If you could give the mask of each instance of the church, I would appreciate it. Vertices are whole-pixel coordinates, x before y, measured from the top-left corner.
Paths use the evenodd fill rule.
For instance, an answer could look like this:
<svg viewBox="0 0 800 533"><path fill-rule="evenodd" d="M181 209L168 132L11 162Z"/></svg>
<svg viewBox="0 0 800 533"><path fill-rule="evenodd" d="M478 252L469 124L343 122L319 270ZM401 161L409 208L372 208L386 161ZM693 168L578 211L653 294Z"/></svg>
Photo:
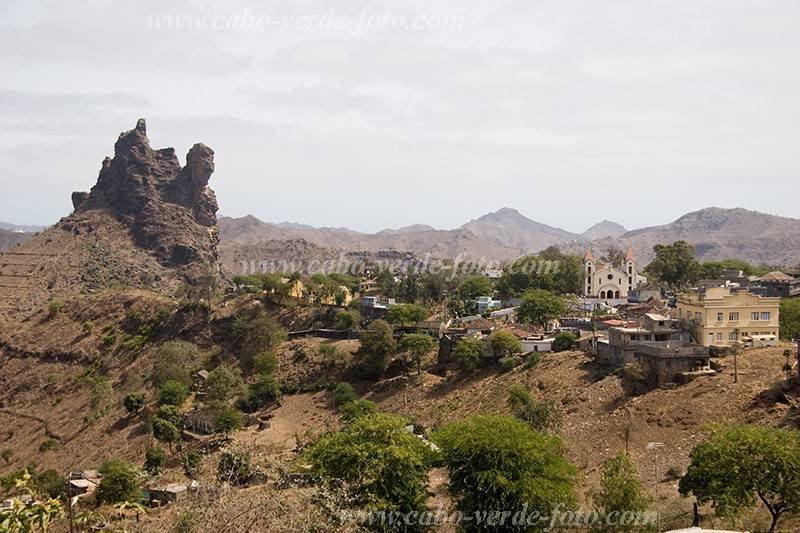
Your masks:
<svg viewBox="0 0 800 533"><path fill-rule="evenodd" d="M638 274L636 267L636 261L631 246L624 255L622 270L609 265L598 265L593 256L590 249L587 249L582 262L584 277L584 296L593 298L608 299L627 299L628 292L647 282L646 278Z"/></svg>

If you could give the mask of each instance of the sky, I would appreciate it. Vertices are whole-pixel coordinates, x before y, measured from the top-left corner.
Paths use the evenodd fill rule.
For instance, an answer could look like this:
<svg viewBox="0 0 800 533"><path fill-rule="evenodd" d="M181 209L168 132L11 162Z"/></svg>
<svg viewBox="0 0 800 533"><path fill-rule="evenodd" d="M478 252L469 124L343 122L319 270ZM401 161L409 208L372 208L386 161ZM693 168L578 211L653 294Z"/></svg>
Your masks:
<svg viewBox="0 0 800 533"><path fill-rule="evenodd" d="M505 206L540 222L579 233L605 218L632 228L663 224L704 206L739 207L796 218L800 183L800 3L795 0L587 0L366 2L362 0L257 2L168 0L114 1L0 0L0 221L47 226L71 212L70 192L89 189L120 132L134 128L137 118L146 117L152 147L174 146L182 159L193 144L201 141L216 150L216 171L211 180L223 216L253 215L268 222L289 221L370 232L420 223L447 230Z"/></svg>

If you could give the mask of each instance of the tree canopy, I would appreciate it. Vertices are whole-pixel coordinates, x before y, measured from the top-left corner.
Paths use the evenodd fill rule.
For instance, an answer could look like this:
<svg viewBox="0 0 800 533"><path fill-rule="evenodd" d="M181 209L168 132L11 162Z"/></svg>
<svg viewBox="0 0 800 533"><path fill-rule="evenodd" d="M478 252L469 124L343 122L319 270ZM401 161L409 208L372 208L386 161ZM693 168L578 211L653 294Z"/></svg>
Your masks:
<svg viewBox="0 0 800 533"><path fill-rule="evenodd" d="M601 489L592 495L592 499L603 522L615 512L617 517L627 513L639 513L647 511L653 499L644 490L642 482L638 476L635 464L629 455L621 451L618 455L605 461L601 466ZM614 526L614 531L635 531L640 529L640 525L634 523L624 524L618 522Z"/></svg>
<svg viewBox="0 0 800 533"><path fill-rule="evenodd" d="M436 431L432 438L440 447L442 456L450 475L450 488L459 510L472 516L476 513L526 507L529 513L538 511L542 516L549 515L560 504L562 509L572 509L577 502L576 487L578 471L564 457L564 445L560 438L536 432L523 422L508 416L474 416L465 421L453 422ZM542 524L538 523L521 531L541 529Z"/></svg>
<svg viewBox="0 0 800 533"><path fill-rule="evenodd" d="M414 324L425 320L429 315L428 311L424 306L413 304L402 304L391 306L387 311L387 321L392 324Z"/></svg>
<svg viewBox="0 0 800 533"><path fill-rule="evenodd" d="M782 298L780 302L779 314L780 336L785 339L790 340L800 338L800 298Z"/></svg>
<svg viewBox="0 0 800 533"><path fill-rule="evenodd" d="M516 354L521 353L522 347L520 340L516 336L509 332L500 330L501 331L494 331L489 338L492 349L495 356L501 358Z"/></svg>
<svg viewBox="0 0 800 533"><path fill-rule="evenodd" d="M527 256L513 261L506 266L497 285L498 292L504 297L517 296L521 295L530 289L543 289L558 294L580 294L583 286L583 271L581 259L578 255L563 254L557 247L552 246L535 256Z"/></svg>
<svg viewBox="0 0 800 533"><path fill-rule="evenodd" d="M464 370L470 372L475 370L480 365L483 351L485 345L480 339L472 338L464 338L459 341L453 352L453 357L460 367Z"/></svg>
<svg viewBox="0 0 800 533"><path fill-rule="evenodd" d="M404 335L400 341L401 348L409 353L417 368L417 373L421 373L421 366L422 360L426 354L432 350L436 344L433 338L424 334L413 333Z"/></svg>
<svg viewBox="0 0 800 533"><path fill-rule="evenodd" d="M132 465L124 461L116 460L111 460L103 463L99 469L99 471L103 476L95 492L95 497L98 503L116 503L130 501L138 501L141 493L139 486L140 472Z"/></svg>
<svg viewBox="0 0 800 533"><path fill-rule="evenodd" d="M680 289L688 283L697 281L702 273L701 266L695 258L695 248L682 239L669 245L656 244L653 249L657 256L645 268L645 272L668 284L671 289Z"/></svg>
<svg viewBox="0 0 800 533"><path fill-rule="evenodd" d="M772 523L769 531L773 532L781 516L785 513L797 513L800 509L800 438L795 431L765 427L738 425L736 426L715 426L706 440L695 446L690 455L690 464L685 475L680 481L679 490L682 495L694 494L700 504L710 502L720 516L736 515L755 504L757 496L772 515Z"/></svg>
<svg viewBox="0 0 800 533"><path fill-rule="evenodd" d="M306 452L306 457L312 466L312 473L317 477L340 484L350 497L353 506L371 511L409 512L422 510L428 495L425 485L434 455L431 449L417 437L403 428L408 424L405 419L385 413L373 413L353 419L343 430L325 435Z"/></svg>
<svg viewBox="0 0 800 533"><path fill-rule="evenodd" d="M360 346L356 355L365 372L373 377L377 377L387 369L390 361L390 356L396 347L391 326L385 321L379 319L372 322L360 335Z"/></svg>
<svg viewBox="0 0 800 533"><path fill-rule="evenodd" d="M524 293L521 304L518 310L517 315L519 321L531 323L542 328L546 328L548 321L562 317L567 311L567 305L564 298L544 289L530 289Z"/></svg>
<svg viewBox="0 0 800 533"><path fill-rule="evenodd" d="M493 291L492 281L488 277L481 275L473 275L461 282L456 289L456 293L457 297L463 300L473 300L480 296L491 296Z"/></svg>

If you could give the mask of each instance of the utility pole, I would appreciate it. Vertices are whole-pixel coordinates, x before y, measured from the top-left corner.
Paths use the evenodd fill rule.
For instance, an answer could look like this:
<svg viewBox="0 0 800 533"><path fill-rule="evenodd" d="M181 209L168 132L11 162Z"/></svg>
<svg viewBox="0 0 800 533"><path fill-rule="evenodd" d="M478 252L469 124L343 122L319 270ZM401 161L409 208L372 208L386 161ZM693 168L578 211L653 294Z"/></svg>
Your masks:
<svg viewBox="0 0 800 533"><path fill-rule="evenodd" d="M666 445L661 442L649 442L646 446L647 450L653 451L654 455L654 474L655 492L656 514L657 512L658 529L659 533L662 531L661 520L659 494L658 465L658 450Z"/></svg>

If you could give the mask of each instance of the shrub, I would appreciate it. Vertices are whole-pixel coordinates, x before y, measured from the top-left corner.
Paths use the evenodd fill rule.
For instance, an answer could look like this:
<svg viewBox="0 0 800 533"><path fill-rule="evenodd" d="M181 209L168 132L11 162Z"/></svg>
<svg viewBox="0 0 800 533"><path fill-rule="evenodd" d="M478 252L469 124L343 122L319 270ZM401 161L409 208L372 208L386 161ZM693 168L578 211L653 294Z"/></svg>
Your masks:
<svg viewBox="0 0 800 533"><path fill-rule="evenodd" d="M155 387L159 387L168 381L177 381L184 384L188 387L192 385L192 381L190 370L194 365L199 351L196 345L192 343L184 341L172 341L163 343L160 347L158 362L153 368L150 374L150 379Z"/></svg>
<svg viewBox="0 0 800 533"><path fill-rule="evenodd" d="M337 384L334 393L334 398L335 404L341 408L341 407L358 399L358 394L352 385L346 382L341 382Z"/></svg>
<svg viewBox="0 0 800 533"><path fill-rule="evenodd" d="M272 351L266 351L260 353L254 357L253 362L254 368L259 374L266 375L273 375L278 370L279 362L277 355Z"/></svg>
<svg viewBox="0 0 800 533"><path fill-rule="evenodd" d="M508 357L505 357L500 360L500 364L502 371L506 372L512 370L521 364L521 360L518 357L512 356Z"/></svg>
<svg viewBox="0 0 800 533"><path fill-rule="evenodd" d="M507 401L512 410L516 410L523 406L531 403L532 399L531 395L527 388L523 385L518 383L511 386L508 391L509 395Z"/></svg>
<svg viewBox="0 0 800 533"><path fill-rule="evenodd" d="M189 395L187 387L181 382L173 380L169 380L162 384L156 393L156 397L160 405L166 405L181 406L185 402Z"/></svg>
<svg viewBox="0 0 800 533"><path fill-rule="evenodd" d="M352 355L348 351L338 348L332 344L323 344L319 346L319 353L324 356L326 364L338 367L347 367L352 361Z"/></svg>
<svg viewBox="0 0 800 533"><path fill-rule="evenodd" d="M237 376L227 368L223 366L219 366L210 372L208 377L205 382L204 387L206 398L209 402L218 402L223 403L228 401L231 397L239 381Z"/></svg>
<svg viewBox="0 0 800 533"><path fill-rule="evenodd" d="M347 422L351 422L361 417L377 413L377 406L374 401L360 399L348 403L341 407L339 411L343 419Z"/></svg>
<svg viewBox="0 0 800 533"><path fill-rule="evenodd" d="M123 404L127 412L132 414L140 412L143 409L145 401L144 395L140 392L134 392L125 396L123 400Z"/></svg>
<svg viewBox="0 0 800 533"><path fill-rule="evenodd" d="M559 332L556 336L553 342L553 350L557 352L568 350L572 348L576 342L577 338L573 333L569 332Z"/></svg>
<svg viewBox="0 0 800 533"><path fill-rule="evenodd" d="M213 430L216 433L220 433L228 435L242 428L243 424L243 416L241 412L231 407L225 406L220 411L215 418L212 424Z"/></svg>
<svg viewBox="0 0 800 533"><path fill-rule="evenodd" d="M519 407L515 412L515 417L527 423L532 428L542 433L557 433L562 428L562 415L555 401L551 399L545 399L540 401L532 401Z"/></svg>
<svg viewBox="0 0 800 533"><path fill-rule="evenodd" d="M245 397L240 406L248 412L253 412L269 404L270 402L279 401L282 394L280 384L270 375L262 375L255 383L248 385Z"/></svg>
<svg viewBox="0 0 800 533"><path fill-rule="evenodd" d="M6 464L9 464L14 454L14 450L10 448L4 448L0 454L0 455Z"/></svg>
<svg viewBox="0 0 800 533"><path fill-rule="evenodd" d="M166 455L163 449L157 448L151 448L146 451L145 457L144 470L151 475L157 475L162 472L166 459Z"/></svg>
<svg viewBox="0 0 800 533"><path fill-rule="evenodd" d="M201 475L202 471L202 457L197 452L191 451L181 456L181 464L186 476L191 479L195 479Z"/></svg>
<svg viewBox="0 0 800 533"><path fill-rule="evenodd" d="M100 468L99 471L103 476L95 492L95 497L98 504L107 503L111 504L129 501L138 501L140 497L139 481L140 475L134 466L127 462L118 460L111 460L103 463Z"/></svg>
<svg viewBox="0 0 800 533"><path fill-rule="evenodd" d="M63 307L63 303L58 300L54 300L48 303L48 314L49 318L53 318L61 311Z"/></svg>
<svg viewBox="0 0 800 533"><path fill-rule="evenodd" d="M456 346L453 353L453 357L461 369L468 372L476 370L480 365L484 347L484 343L480 339L468 338L460 341Z"/></svg>
<svg viewBox="0 0 800 533"><path fill-rule="evenodd" d="M58 440L53 438L49 438L41 443L39 447L39 452L44 453L54 448L58 445Z"/></svg>
<svg viewBox="0 0 800 533"><path fill-rule="evenodd" d="M114 397L112 383L105 377L95 379L92 385L91 396L91 405L93 409L96 409L98 414L101 415L105 414L113 405Z"/></svg>
<svg viewBox="0 0 800 533"><path fill-rule="evenodd" d="M90 321L87 321L82 324L82 329L83 333L87 335L91 333L94 327L94 323Z"/></svg>
<svg viewBox="0 0 800 533"><path fill-rule="evenodd" d="M536 365L540 362L542 357L539 352L531 352L526 358L524 362L525 369L530 369Z"/></svg>
<svg viewBox="0 0 800 533"><path fill-rule="evenodd" d="M217 480L221 482L227 482L233 485L245 485L251 479L253 472L251 464L250 454L244 451L237 452L226 450L221 453L216 474Z"/></svg>

